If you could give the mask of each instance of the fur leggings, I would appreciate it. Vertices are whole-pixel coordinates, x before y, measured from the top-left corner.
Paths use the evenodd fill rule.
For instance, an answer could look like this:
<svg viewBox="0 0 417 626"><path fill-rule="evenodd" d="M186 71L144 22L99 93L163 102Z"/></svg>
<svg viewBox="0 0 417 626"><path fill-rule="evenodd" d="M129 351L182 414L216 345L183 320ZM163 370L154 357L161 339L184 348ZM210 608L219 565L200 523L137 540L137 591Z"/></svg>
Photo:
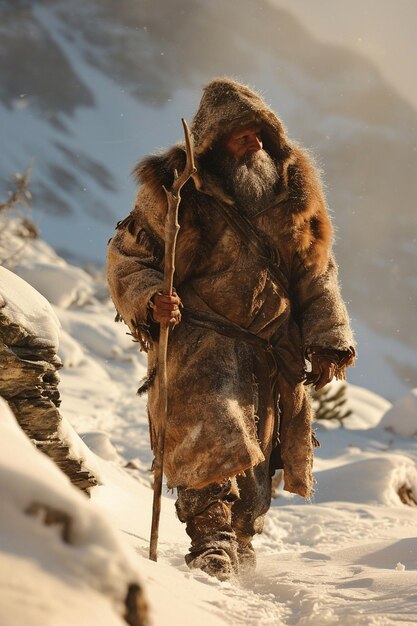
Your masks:
<svg viewBox="0 0 417 626"><path fill-rule="evenodd" d="M237 476L219 483L213 483L201 489L190 489L178 488L178 495L176 503L176 511L181 522L188 523L197 515L201 514L217 501L227 503L231 508L231 525L239 543L245 544L249 542L254 534L262 532L265 515L270 506L271 498L271 481L268 462L264 462L247 470L244 475Z"/></svg>

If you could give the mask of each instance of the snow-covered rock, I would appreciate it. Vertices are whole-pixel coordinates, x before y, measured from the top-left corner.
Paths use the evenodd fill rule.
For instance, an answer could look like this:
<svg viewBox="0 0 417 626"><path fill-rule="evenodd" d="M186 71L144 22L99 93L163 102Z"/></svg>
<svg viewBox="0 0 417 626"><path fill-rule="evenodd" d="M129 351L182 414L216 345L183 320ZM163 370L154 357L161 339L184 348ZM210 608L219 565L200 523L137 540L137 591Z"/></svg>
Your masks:
<svg viewBox="0 0 417 626"><path fill-rule="evenodd" d="M120 462L120 457L112 444L108 435L103 432L98 431L96 432L89 432L82 435L82 439L84 442L93 453L105 460Z"/></svg>
<svg viewBox="0 0 417 626"><path fill-rule="evenodd" d="M343 420L344 427L358 430L372 428L378 425L385 412L391 407L391 403L387 400L379 395L365 388L356 385L348 384L346 393L347 397L347 408L352 409L352 414ZM336 387L343 383L336 382L331 384Z"/></svg>
<svg viewBox="0 0 417 626"><path fill-rule="evenodd" d="M81 492L72 486L69 481L46 456L37 451L22 432L4 400L0 400L0 497L2 504L0 527L0 622L8 626L44 626L48 624L57 626L102 624L100 626L125 626L126 599L129 589L141 588L138 570L132 553L123 542L121 537L104 516Z"/></svg>
<svg viewBox="0 0 417 626"><path fill-rule="evenodd" d="M380 425L385 428L389 429L393 432L404 437L409 437L417 435L417 388L410 391L395 402L386 412L383 416Z"/></svg>
<svg viewBox="0 0 417 626"><path fill-rule="evenodd" d="M65 421L59 411L60 399L58 370L62 365L56 351L58 342L59 321L50 304L33 287L5 268L0 268L0 295L3 305L0 309L0 394L10 402L19 425L40 450L49 456L71 480L73 484L86 491L92 486L97 484L97 479L92 472L92 468L86 463L87 449L69 423ZM66 334L68 344L78 345Z"/></svg>
<svg viewBox="0 0 417 626"><path fill-rule="evenodd" d="M39 341L56 350L58 349L60 323L53 309L45 297L24 280L4 267L0 267L0 308L2 312L12 323L22 327L29 334L37 337Z"/></svg>
<svg viewBox="0 0 417 626"><path fill-rule="evenodd" d="M365 458L325 470L316 472L317 488L313 499L315 503L343 501L372 504L382 504L388 506L395 506L402 505L402 501L399 495L400 488L407 488L417 502L417 469L414 461L401 454L394 454L386 453L382 455L369 454L368 458Z"/></svg>

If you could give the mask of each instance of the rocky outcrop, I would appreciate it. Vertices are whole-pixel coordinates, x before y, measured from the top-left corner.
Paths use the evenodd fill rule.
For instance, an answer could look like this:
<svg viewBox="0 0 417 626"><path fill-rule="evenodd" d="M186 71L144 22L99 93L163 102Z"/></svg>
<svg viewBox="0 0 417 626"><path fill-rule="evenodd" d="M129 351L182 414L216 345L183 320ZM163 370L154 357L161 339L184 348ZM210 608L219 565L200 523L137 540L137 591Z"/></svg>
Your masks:
<svg viewBox="0 0 417 626"><path fill-rule="evenodd" d="M58 409L60 402L58 369L62 366L54 346L44 339L31 332L10 315L6 299L0 295L0 395L7 400L19 424L38 449L48 455L69 478L74 485L87 493L91 487L99 483L95 477L84 464L70 449L70 444L59 434L62 417Z"/></svg>
<svg viewBox="0 0 417 626"><path fill-rule="evenodd" d="M27 562L36 561L36 577L24 577L26 611L29 615L32 606L43 604L43 609L47 614L50 600L48 591L50 579L60 581L59 591L50 603L56 613L67 611L68 599L74 596L74 579L84 594L94 593L99 602L105 598L106 610L130 626L150 626L149 609L135 562L119 539L119 532L110 525L101 512L70 486L56 466L82 491L87 493L99 481L81 455L85 453L89 464L95 462L59 411L60 401L58 370L63 366L57 354L60 324L51 305L38 291L14 273L0 266L0 486L0 497L5 513L1 518L0 535L11 538L13 545L24 545L12 568L18 579ZM52 531L33 535L33 542L28 538L30 525L15 522L23 515L38 528L40 523ZM0 622L9 614L10 610L1 605ZM35 451L35 447L47 455L54 463ZM51 554L54 559L54 573L50 572ZM79 603L89 612L90 602ZM61 540L65 545L65 552L59 550ZM30 446L23 433L36 445ZM39 595L38 583L42 589Z"/></svg>

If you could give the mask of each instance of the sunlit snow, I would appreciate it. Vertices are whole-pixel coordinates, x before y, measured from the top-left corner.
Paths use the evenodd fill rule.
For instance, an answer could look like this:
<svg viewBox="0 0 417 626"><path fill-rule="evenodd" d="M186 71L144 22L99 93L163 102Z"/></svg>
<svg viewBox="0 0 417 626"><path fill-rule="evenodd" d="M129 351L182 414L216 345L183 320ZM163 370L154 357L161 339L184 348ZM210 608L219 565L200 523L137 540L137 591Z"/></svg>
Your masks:
<svg viewBox="0 0 417 626"><path fill-rule="evenodd" d="M262 534L254 539L259 561L256 575L236 582L221 583L200 572L189 570L182 559L188 548L188 538L174 511L175 495L164 490L157 564L148 560L152 499L150 467L152 460L148 442L146 400L135 395L139 382L145 373L145 359L123 325L113 322L114 310L103 294L102 284L84 274L81 281L88 291L74 289L74 268L65 262L43 282L36 269L54 263L54 252L45 246L34 267L30 246L27 251L28 261L19 260L19 272L55 301L53 305L7 270L1 271L1 292L16 320L51 338L58 330L55 314L62 325L60 345L63 431L75 452L83 457L102 483L93 489L90 502L74 489L49 460L37 453L19 429L7 408L1 404L0 421L1 430L0 485L2 492L2 529L0 622L8 626L121 625L120 603L123 584L136 577L143 581L154 625L261 626L299 625L386 626L416 623L417 543L417 508L405 505L398 496L401 487L417 498L417 443L413 429L416 422L415 391L392 404L363 387L348 385L348 405L353 411L343 428L336 423L318 423L315 428L322 447L316 451L315 474L317 481L314 497L309 503L278 488ZM67 512L74 520L77 545L65 546L56 527L46 527L24 512L33 500L46 502Z"/></svg>

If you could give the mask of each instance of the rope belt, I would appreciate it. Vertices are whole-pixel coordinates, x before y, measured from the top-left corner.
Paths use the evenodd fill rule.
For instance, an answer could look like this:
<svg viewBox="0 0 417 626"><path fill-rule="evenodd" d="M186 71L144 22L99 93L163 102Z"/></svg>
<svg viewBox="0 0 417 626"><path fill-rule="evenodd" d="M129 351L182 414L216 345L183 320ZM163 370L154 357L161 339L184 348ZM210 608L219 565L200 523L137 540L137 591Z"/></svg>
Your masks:
<svg viewBox="0 0 417 626"><path fill-rule="evenodd" d="M182 311L182 318L187 322L194 326L212 330L224 336L241 340L262 349L268 354L271 366L271 376L279 371L286 379L291 385L304 381L305 375L300 374L296 380L288 374L288 364L283 359L280 354L279 347L279 339L273 344L236 324L228 320L217 315L215 316L206 312L205 313L187 308Z"/></svg>

